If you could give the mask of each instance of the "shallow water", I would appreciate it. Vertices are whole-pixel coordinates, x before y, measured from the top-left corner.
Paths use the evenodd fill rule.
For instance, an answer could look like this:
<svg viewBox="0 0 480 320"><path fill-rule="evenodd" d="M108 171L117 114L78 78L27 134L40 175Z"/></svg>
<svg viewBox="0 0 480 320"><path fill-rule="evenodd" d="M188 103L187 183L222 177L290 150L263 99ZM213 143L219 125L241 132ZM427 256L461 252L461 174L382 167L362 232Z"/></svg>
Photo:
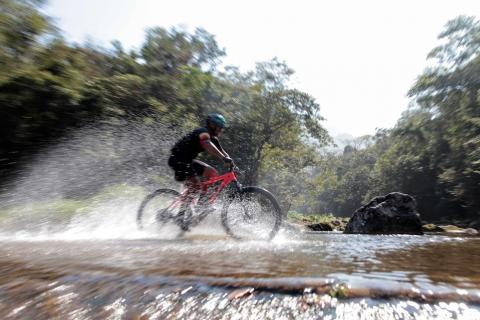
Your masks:
<svg viewBox="0 0 480 320"><path fill-rule="evenodd" d="M215 319L306 319L319 318L344 319L480 319L480 237L451 236L436 234L421 236L344 235L339 233L288 233L284 231L272 242L241 242L232 240L222 235L194 234L175 240L164 240L153 237L130 239L64 239L3 237L0 253L0 318L5 319L88 319L99 318L122 319L208 318Z"/></svg>

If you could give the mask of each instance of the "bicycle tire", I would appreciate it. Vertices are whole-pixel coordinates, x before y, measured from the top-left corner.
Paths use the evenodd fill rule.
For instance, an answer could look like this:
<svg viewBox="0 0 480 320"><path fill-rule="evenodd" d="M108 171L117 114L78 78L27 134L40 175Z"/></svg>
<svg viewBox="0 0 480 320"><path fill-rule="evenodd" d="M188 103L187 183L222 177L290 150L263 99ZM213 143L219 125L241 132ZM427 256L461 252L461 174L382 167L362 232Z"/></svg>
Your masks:
<svg viewBox="0 0 480 320"><path fill-rule="evenodd" d="M177 200L180 195L180 193L172 189L158 189L146 196L141 203L137 212L137 224L140 229L145 229L151 227L159 228L163 224L170 222L176 223L174 219L177 216L178 212L174 212L163 216L160 220L158 215L165 214L166 210L173 202Z"/></svg>
<svg viewBox="0 0 480 320"><path fill-rule="evenodd" d="M236 194L226 200L223 207L221 216L222 224L227 234L237 239L262 239L269 240L273 239L278 232L283 220L283 215L280 207L274 196L268 191L262 188L253 186L243 188ZM252 225L257 221L265 224L263 225ZM244 222L245 226L239 225ZM261 206L259 211L258 203Z"/></svg>

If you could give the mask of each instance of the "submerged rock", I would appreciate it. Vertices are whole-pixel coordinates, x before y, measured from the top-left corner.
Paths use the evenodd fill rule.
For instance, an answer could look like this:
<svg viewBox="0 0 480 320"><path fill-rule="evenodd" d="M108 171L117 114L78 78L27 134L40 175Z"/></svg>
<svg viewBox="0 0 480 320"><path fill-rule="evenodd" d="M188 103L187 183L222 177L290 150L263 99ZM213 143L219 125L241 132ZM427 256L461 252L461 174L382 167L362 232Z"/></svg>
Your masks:
<svg viewBox="0 0 480 320"><path fill-rule="evenodd" d="M475 235L479 234L479 231L473 228L468 228L463 231L467 234Z"/></svg>
<svg viewBox="0 0 480 320"><path fill-rule="evenodd" d="M416 208L416 200L410 195L397 192L393 192L386 195L373 198L368 204L356 210L346 226L344 233L373 234L423 234L421 220Z"/></svg>
<svg viewBox="0 0 480 320"><path fill-rule="evenodd" d="M424 224L421 229L425 232L436 232L453 233L457 233L475 235L480 233L474 228L462 228L458 226L449 224L450 225L446 225L438 226L434 224Z"/></svg>

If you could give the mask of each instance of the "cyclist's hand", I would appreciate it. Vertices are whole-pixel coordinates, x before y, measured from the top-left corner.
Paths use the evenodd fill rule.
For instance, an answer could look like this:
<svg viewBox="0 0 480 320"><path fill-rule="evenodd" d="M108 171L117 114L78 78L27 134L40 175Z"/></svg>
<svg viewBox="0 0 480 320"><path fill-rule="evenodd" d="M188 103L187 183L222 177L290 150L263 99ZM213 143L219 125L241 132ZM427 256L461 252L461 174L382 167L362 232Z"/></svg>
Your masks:
<svg viewBox="0 0 480 320"><path fill-rule="evenodd" d="M233 160L229 157L224 157L223 160L226 167L231 167L235 166Z"/></svg>

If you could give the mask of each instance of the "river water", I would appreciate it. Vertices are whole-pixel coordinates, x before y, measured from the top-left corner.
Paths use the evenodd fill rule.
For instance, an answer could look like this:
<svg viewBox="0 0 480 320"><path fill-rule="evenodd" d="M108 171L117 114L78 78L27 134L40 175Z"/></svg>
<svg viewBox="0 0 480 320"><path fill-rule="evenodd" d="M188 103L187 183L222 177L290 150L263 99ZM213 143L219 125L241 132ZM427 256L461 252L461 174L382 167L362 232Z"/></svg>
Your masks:
<svg viewBox="0 0 480 320"><path fill-rule="evenodd" d="M85 200L91 187L104 180L123 181L143 185L145 171L139 157L157 158L162 147L152 148L159 142L167 152L171 143L157 137L173 137L172 133L146 132L127 126L116 141L111 141L111 128L105 131L97 128L80 132L59 145L44 152L36 162L27 167L0 206L0 319L346 319L480 319L480 237L460 235L432 234L421 236L344 235L340 233L305 233L284 228L273 241L236 241L226 236L216 216L180 239L164 234L141 231L137 228L135 218L138 207L145 194L115 189ZM128 170L120 171L111 162L111 150L104 145L115 145L115 159L121 159L121 169L129 164ZM148 169L146 176L153 172L162 172L162 167ZM58 208L43 200L58 201ZM71 201L72 197L82 199L82 203Z"/></svg>
<svg viewBox="0 0 480 320"><path fill-rule="evenodd" d="M8 189L8 197L0 198L0 319L289 319L480 319L480 237L460 235L432 234L421 236L344 235L340 233L303 233L290 228L282 230L273 241L237 241L225 236L217 215L178 240L169 233L162 234L138 230L135 219L136 211L146 192L116 188L93 195L89 192L92 186L99 187L99 181L127 181L126 185L150 185L141 182L150 181L150 173L171 172L162 166L145 169L145 163L162 155L167 155L172 141L157 138L176 136L156 125L144 132L145 125L135 129L131 124L112 133L112 128L88 128L43 152L35 162L26 167L13 188Z"/></svg>
<svg viewBox="0 0 480 320"><path fill-rule="evenodd" d="M191 233L180 239L163 239L150 235L138 235L134 237L99 237L96 232L86 233L81 238L44 234L33 237L3 233L0 251L0 319L296 319L480 319L480 237L458 235L428 234L423 236L345 235L338 233L303 233L283 230L272 242L246 241L235 241L219 233L209 232Z"/></svg>

